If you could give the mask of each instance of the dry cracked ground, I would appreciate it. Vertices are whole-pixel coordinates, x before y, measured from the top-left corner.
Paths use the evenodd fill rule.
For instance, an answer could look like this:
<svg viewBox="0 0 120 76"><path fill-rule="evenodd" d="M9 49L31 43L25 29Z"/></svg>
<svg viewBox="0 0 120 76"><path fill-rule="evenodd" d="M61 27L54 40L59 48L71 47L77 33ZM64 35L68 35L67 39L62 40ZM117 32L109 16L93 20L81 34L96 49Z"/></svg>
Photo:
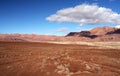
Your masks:
<svg viewBox="0 0 120 76"><path fill-rule="evenodd" d="M61 44L43 43L25 42L0 42L0 76L120 76L120 49L106 48L101 47L84 45L70 44Z"/></svg>

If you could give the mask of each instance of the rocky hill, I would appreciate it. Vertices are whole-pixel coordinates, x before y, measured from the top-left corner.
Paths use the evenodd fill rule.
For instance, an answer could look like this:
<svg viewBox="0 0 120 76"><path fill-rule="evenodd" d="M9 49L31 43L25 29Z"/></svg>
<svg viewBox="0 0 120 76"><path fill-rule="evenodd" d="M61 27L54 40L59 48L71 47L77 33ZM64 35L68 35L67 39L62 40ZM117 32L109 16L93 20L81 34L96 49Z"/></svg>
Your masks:
<svg viewBox="0 0 120 76"><path fill-rule="evenodd" d="M107 26L103 26L105 27L100 27L94 28L91 30L90 31L91 34L99 36L107 34L108 32L112 32L118 29Z"/></svg>
<svg viewBox="0 0 120 76"><path fill-rule="evenodd" d="M89 37L90 35L90 38L95 38L99 36L105 35L109 33L115 32L115 31L120 29L113 28L106 26L102 27L98 27L94 28L93 29L88 31L74 32L70 32L67 36L88 36ZM92 36L94 37L91 37Z"/></svg>
<svg viewBox="0 0 120 76"><path fill-rule="evenodd" d="M120 29L116 28L109 27L107 26L103 26L105 27L100 27L94 28L91 30L87 31L75 32L71 32L67 35L65 36L67 37L71 36L72 37L77 37L75 36L80 37L84 37L90 39L90 41L120 41Z"/></svg>

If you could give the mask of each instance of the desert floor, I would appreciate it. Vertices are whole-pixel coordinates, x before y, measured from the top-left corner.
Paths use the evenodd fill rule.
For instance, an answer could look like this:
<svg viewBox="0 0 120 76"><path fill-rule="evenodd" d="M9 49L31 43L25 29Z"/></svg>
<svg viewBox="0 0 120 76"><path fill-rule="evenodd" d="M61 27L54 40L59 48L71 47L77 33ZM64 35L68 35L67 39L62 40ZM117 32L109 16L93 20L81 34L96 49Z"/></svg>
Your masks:
<svg viewBox="0 0 120 76"><path fill-rule="evenodd" d="M99 43L95 43L96 44L94 45L78 44L64 44L46 43L28 42L0 42L0 76L120 76L120 49L115 48L111 48L103 47L103 45L101 42L100 44L102 45L98 46L95 46L95 45L99 45ZM113 44L109 43L112 47L113 47ZM105 47L107 44L104 44Z"/></svg>

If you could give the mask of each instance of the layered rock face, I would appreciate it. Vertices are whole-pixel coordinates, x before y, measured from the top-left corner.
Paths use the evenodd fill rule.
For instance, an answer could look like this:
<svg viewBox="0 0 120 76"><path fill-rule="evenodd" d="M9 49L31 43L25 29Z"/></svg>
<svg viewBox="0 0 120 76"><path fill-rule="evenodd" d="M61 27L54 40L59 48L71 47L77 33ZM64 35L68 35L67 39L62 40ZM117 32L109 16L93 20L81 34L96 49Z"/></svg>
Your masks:
<svg viewBox="0 0 120 76"><path fill-rule="evenodd" d="M76 36L81 38L82 37L88 38L89 41L120 41L120 29L118 28L114 28L107 26L103 26L105 27L98 27L94 28L91 30L87 31L75 32L70 32L67 36L66 34L67 37L71 36L72 37L76 37Z"/></svg>

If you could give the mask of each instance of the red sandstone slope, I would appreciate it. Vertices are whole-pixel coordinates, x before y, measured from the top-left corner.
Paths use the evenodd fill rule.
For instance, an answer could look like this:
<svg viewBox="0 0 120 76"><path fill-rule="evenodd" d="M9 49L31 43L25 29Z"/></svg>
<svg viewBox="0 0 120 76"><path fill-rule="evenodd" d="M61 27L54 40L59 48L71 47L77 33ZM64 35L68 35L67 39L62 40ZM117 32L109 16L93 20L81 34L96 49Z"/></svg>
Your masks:
<svg viewBox="0 0 120 76"><path fill-rule="evenodd" d="M90 30L91 34L98 35L104 35L109 32L115 31L115 28L112 28L108 26L103 26L105 27L100 28L102 27L93 28L95 29Z"/></svg>
<svg viewBox="0 0 120 76"><path fill-rule="evenodd" d="M75 37L75 36L88 38L90 40L87 40L88 41L120 41L120 29L116 28L113 28L108 26L103 26L105 27L97 27L92 29L92 30L88 31L74 32L70 32L67 36L67 37L71 36L69 37ZM82 39L84 40L82 41L86 41L86 40Z"/></svg>
<svg viewBox="0 0 120 76"><path fill-rule="evenodd" d="M0 34L0 40L3 41L31 41L29 42L36 41L34 42L39 41L57 41L62 37L52 36L43 35L29 34Z"/></svg>
<svg viewBox="0 0 120 76"><path fill-rule="evenodd" d="M87 31L75 32L71 32L66 36L84 36L88 35L89 36L93 35L100 36L107 34L109 32L113 32L117 29L113 28L112 28L108 26L103 26L105 27L100 27L92 28L94 29Z"/></svg>

